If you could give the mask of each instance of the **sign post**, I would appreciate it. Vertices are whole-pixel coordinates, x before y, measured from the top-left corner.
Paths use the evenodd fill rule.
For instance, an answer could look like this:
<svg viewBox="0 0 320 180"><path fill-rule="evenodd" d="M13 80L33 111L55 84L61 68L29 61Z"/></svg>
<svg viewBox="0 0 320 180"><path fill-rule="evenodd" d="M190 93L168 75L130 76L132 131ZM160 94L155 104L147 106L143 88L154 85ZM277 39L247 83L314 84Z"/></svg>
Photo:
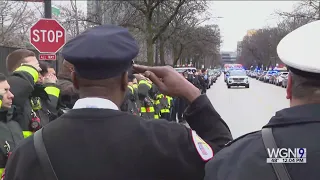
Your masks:
<svg viewBox="0 0 320 180"><path fill-rule="evenodd" d="M56 60L56 56L55 54L63 47L66 42L65 30L56 20L52 19L41 19L33 25L30 29L30 42L41 54L39 58L39 60Z"/></svg>

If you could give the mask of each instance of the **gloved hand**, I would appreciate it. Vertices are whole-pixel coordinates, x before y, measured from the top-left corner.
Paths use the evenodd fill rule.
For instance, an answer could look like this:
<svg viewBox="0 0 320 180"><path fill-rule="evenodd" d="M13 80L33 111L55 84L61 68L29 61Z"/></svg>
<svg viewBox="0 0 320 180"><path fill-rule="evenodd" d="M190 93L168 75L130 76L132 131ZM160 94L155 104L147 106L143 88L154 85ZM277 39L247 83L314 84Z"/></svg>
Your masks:
<svg viewBox="0 0 320 180"><path fill-rule="evenodd" d="M55 75L51 74L50 74L46 76L45 76L43 80L43 83L46 84L56 84L57 82L57 77Z"/></svg>

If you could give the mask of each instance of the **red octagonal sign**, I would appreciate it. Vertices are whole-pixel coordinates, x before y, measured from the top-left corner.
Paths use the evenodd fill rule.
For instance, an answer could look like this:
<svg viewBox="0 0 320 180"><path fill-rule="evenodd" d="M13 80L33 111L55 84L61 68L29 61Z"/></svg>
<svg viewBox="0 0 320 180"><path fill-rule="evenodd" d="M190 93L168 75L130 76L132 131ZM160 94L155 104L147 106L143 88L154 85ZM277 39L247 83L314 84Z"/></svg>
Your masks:
<svg viewBox="0 0 320 180"><path fill-rule="evenodd" d="M30 29L30 43L41 53L55 53L59 51L64 45L66 42L65 30L56 20L52 19L40 19L38 22L33 25Z"/></svg>

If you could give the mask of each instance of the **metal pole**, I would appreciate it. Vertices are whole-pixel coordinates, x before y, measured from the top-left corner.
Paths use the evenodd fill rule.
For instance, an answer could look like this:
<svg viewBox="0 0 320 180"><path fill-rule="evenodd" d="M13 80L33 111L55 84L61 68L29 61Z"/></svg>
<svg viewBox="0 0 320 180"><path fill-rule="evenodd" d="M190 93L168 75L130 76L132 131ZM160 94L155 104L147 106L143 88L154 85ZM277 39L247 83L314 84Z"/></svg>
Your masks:
<svg viewBox="0 0 320 180"><path fill-rule="evenodd" d="M51 19L52 17L52 5L51 0L45 0L43 1L44 3L44 18ZM58 60L54 61L56 62L52 62L52 61L48 63L50 64L55 67L52 68L55 68L56 73L58 73ZM58 54L57 55L58 57Z"/></svg>
<svg viewBox="0 0 320 180"><path fill-rule="evenodd" d="M51 19L52 17L52 9L51 0L44 0L44 17L45 15L44 19L45 18Z"/></svg>

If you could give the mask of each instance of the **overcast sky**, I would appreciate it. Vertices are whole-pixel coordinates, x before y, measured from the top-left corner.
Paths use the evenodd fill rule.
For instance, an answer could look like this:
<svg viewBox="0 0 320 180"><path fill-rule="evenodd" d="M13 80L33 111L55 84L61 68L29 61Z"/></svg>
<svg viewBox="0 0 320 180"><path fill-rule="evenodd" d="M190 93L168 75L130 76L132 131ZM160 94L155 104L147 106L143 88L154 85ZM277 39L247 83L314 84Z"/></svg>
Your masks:
<svg viewBox="0 0 320 180"><path fill-rule="evenodd" d="M279 18L274 14L275 10L288 11L293 10L293 5L297 3L297 1L210 1L209 4L210 9L209 10L211 14L215 17L223 17L214 21L209 23L217 23L221 29L221 33L223 37L223 43L221 47L221 51L235 51L237 46L237 41L241 41L246 34L248 29L258 29L267 26L275 26L279 22Z"/></svg>
<svg viewBox="0 0 320 180"><path fill-rule="evenodd" d="M246 34L247 30L252 29L258 29L267 26L275 26L279 22L279 18L274 14L275 10L285 11L289 12L289 11L293 10L293 5L299 3L296 1L208 1L209 7L209 13L214 17L223 17L206 23L210 24L214 23L220 26L223 42L221 49L223 51L236 51L237 42L242 40L242 39ZM86 9L86 1L78 1L78 4L82 7L80 8ZM53 4L66 4L66 1L53 1Z"/></svg>

